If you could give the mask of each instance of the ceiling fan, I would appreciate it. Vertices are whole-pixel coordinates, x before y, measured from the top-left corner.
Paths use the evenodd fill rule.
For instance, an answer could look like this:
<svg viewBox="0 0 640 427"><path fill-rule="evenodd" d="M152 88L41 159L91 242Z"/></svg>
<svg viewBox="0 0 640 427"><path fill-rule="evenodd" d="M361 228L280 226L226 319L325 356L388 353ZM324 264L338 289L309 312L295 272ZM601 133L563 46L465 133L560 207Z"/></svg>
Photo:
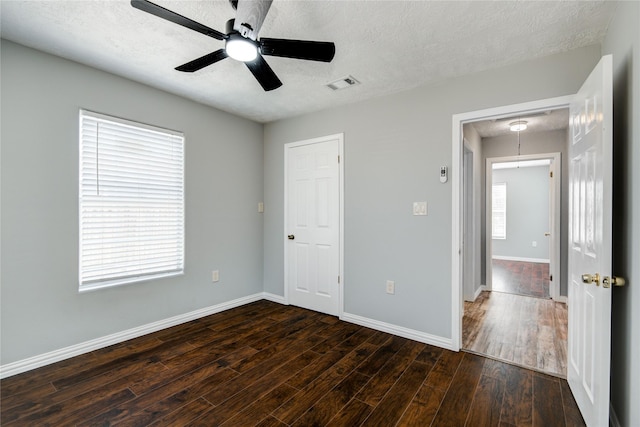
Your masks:
<svg viewBox="0 0 640 427"><path fill-rule="evenodd" d="M138 9L221 41L225 41L225 47L179 66L175 69L184 72L194 72L229 57L245 63L248 68L266 92L280 87L282 83L264 59L263 55L327 62L331 62L335 54L335 45L331 42L324 42L300 40L265 38L258 39L257 36L273 0L229 0L236 11L236 19L230 19L226 25L226 34L222 33L158 5L146 0L131 0L131 5Z"/></svg>

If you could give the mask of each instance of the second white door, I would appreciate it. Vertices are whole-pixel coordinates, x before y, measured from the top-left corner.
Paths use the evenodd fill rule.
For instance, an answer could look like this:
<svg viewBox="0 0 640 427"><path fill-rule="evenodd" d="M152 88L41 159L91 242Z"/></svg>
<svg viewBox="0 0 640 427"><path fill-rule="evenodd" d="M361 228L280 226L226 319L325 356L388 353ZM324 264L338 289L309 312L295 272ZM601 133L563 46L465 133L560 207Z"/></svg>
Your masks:
<svg viewBox="0 0 640 427"><path fill-rule="evenodd" d="M342 149L342 134L288 144L285 147L285 283L290 304L333 315L339 315L340 299L339 287L340 275L340 214L341 186L339 157Z"/></svg>

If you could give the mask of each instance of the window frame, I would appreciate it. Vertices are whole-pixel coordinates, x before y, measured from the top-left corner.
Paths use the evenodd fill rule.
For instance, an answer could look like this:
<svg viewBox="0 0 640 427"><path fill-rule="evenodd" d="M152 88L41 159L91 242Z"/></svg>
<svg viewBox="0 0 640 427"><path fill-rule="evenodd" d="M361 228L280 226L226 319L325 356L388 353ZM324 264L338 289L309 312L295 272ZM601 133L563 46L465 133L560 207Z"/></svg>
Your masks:
<svg viewBox="0 0 640 427"><path fill-rule="evenodd" d="M493 240L507 240L507 182L496 182L492 184L491 202L492 236ZM496 209L496 187L502 187L503 189L504 198L503 209ZM502 214L504 226L503 229L503 233L499 235L496 234L496 214Z"/></svg>
<svg viewBox="0 0 640 427"><path fill-rule="evenodd" d="M80 108L78 116L78 123L79 127L78 140L79 155L78 160L79 173L78 192L78 228L79 232L78 261L78 292L85 292L148 281L157 279L184 275L186 247L185 237L186 233L185 188L186 140L183 132L168 129L100 113ZM180 214L171 217L179 220L178 233L173 241L181 252L175 257L177 269L173 270L158 271L129 274L122 274L116 277L91 280L84 280L83 259L83 239L86 226L83 215L83 189L83 176L84 172L83 165L83 148L86 144L83 129L83 121L84 117L99 122L103 122L124 128L133 128L135 133L160 134L169 139L177 139L180 150L180 158L176 164L179 169L177 176L181 185L178 202ZM96 135L96 150L99 150L99 135ZM96 180L100 179L99 171L96 167ZM134 200L140 201L141 197Z"/></svg>

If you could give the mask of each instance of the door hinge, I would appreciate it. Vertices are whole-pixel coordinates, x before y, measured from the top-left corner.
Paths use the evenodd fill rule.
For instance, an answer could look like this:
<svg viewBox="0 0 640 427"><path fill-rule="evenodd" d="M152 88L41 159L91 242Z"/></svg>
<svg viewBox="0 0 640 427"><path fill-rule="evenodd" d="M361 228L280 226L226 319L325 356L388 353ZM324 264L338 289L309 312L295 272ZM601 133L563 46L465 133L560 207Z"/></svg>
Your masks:
<svg viewBox="0 0 640 427"><path fill-rule="evenodd" d="M551 274L549 277L549 281L553 281L553 277Z"/></svg>
<svg viewBox="0 0 640 427"><path fill-rule="evenodd" d="M340 277L338 274L338 284L340 284Z"/></svg>
<svg viewBox="0 0 640 427"><path fill-rule="evenodd" d="M338 163L340 163L340 155L338 155Z"/></svg>
<svg viewBox="0 0 640 427"><path fill-rule="evenodd" d="M550 171L550 177L553 178L553 171Z"/></svg>

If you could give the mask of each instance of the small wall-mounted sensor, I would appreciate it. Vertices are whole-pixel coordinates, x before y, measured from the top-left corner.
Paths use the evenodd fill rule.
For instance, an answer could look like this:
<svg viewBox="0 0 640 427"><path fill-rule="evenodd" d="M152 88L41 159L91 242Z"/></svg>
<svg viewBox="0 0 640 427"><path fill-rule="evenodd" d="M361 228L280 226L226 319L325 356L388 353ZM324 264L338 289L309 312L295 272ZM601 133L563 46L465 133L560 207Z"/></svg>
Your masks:
<svg viewBox="0 0 640 427"><path fill-rule="evenodd" d="M440 169L440 175L439 179L441 183L446 183L448 179L448 167L446 166L441 166Z"/></svg>

